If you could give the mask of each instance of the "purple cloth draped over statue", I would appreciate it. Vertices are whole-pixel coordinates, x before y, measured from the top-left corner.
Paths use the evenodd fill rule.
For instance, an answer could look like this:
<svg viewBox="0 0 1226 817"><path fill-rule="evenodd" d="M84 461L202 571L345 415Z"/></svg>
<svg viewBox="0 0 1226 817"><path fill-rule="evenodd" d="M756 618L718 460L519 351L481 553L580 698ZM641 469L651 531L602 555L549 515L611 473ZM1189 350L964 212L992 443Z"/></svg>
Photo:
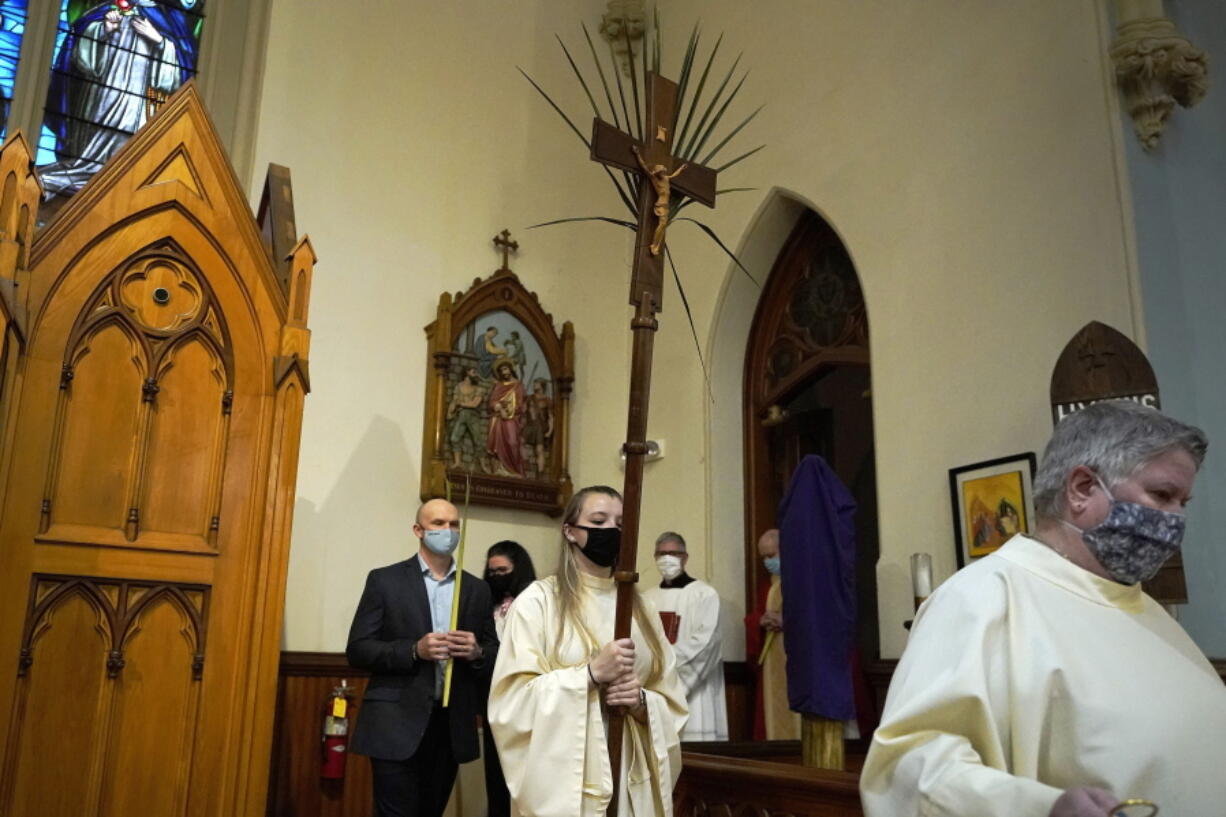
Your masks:
<svg viewBox="0 0 1226 817"><path fill-rule="evenodd" d="M855 500L828 465L820 456L808 455L798 465L779 510L781 571L788 697L791 710L837 720L855 719L851 665L857 610L855 579Z"/></svg>

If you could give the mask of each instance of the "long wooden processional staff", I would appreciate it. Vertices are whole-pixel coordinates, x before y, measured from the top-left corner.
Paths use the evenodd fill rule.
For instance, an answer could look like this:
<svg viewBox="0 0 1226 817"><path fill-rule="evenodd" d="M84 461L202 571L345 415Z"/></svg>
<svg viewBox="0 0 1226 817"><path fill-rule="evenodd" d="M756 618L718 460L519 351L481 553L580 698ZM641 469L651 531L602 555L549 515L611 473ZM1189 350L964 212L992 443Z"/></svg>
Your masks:
<svg viewBox="0 0 1226 817"><path fill-rule="evenodd" d="M622 527L619 552L613 574L617 587L614 639L630 638L637 556L644 463L654 341L663 286L663 253L672 188L708 206L715 207L716 171L692 162L680 162L671 152L678 85L654 72L648 72L645 91L644 143L597 118L592 126L591 159L639 175L638 226L629 301L636 311L631 323L633 338L625 460ZM617 814L625 712L619 707L610 711L608 743L614 793L607 814Z"/></svg>
<svg viewBox="0 0 1226 817"><path fill-rule="evenodd" d="M629 302L636 309L631 324L633 339L625 461L621 546L613 572L617 588L614 638L630 637L640 516L654 335L661 306L664 260L668 261L693 330L693 322L677 270L664 239L671 222L691 222L700 228L746 275L750 275L714 231L697 220L677 215L693 200L714 208L716 195L748 191L754 188L715 189L717 174L759 152L762 144L712 169L709 163L755 118L761 107L746 116L708 151L708 144L747 77L733 82L741 58L736 59L700 111L700 102L723 38L718 38L699 73L698 51L702 37L698 25L692 30L682 64L679 85L659 75L661 54L659 16L653 13L639 49L632 47L627 26L622 26L629 66L614 65L613 76L622 117L589 30L581 26L614 125L608 124L579 66L559 36L558 42L595 115L590 141L559 106L526 72L521 72L590 151L591 160L599 162L635 221L602 216L564 218L532 226L589 221L605 222L637 231ZM609 713L608 744L614 791L606 814L617 815L625 712L615 707ZM629 93L622 79L623 67L630 78ZM688 112L683 119L678 108L688 100ZM639 76L642 80L644 108L640 108ZM612 171L619 170L625 186Z"/></svg>

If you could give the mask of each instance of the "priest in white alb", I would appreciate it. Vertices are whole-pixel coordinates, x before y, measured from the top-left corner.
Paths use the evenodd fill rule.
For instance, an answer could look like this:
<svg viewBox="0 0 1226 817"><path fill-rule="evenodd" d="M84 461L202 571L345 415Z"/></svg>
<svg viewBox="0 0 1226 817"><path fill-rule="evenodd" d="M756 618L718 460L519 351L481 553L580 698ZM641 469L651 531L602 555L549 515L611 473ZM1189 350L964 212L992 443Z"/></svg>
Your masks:
<svg viewBox="0 0 1226 817"><path fill-rule="evenodd" d="M685 570L688 559L685 540L679 533L668 531L656 538L655 559L662 578L661 585L644 590L644 596L658 611L675 655L678 675L685 689L690 716L680 737L685 741L723 741L728 739L720 618L720 599L717 591L708 584L689 575Z"/></svg>
<svg viewBox="0 0 1226 817"><path fill-rule="evenodd" d="M867 817L1112 817L1130 801L1142 801L1122 813L1147 816L1155 805L1168 817L1219 815L1226 811L1226 685L1182 627L1140 588L1182 544L1185 506L1208 445L1202 431L1132 402L1098 403L1062 419L1047 447L1034 484L1037 525L1033 535L1019 535L946 581L919 610L862 773L861 794ZM1212 547L1213 537L1201 535L1196 547Z"/></svg>
<svg viewBox="0 0 1226 817"><path fill-rule="evenodd" d="M679 734L687 718L684 693L656 611L636 595L631 638L612 640L617 592L611 571L619 546L622 505L620 494L604 485L578 491L565 509L558 574L533 583L517 597L508 614L492 680L488 714L512 802L512 814L521 817L605 817L614 787L606 737L608 708L620 705L626 712L618 803L615 817L671 817L672 789L681 769Z"/></svg>

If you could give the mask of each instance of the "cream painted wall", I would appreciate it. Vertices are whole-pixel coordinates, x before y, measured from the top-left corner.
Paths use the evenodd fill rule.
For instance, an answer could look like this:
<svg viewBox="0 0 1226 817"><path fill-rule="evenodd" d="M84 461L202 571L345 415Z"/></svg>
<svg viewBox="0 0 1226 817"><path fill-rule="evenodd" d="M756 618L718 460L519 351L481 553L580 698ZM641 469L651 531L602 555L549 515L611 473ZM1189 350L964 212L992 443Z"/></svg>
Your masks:
<svg viewBox="0 0 1226 817"><path fill-rule="evenodd" d="M737 176L812 206L839 231L862 277L870 318L881 542L878 581L883 656L897 657L906 641L902 621L910 617L909 554L931 551L939 580L955 570L947 476L950 467L1027 450L1040 450L1051 430L1046 396L1052 365L1072 333L1093 318L1133 332L1135 265L1115 113L1102 44L1102 8L1088 1L964 4L847 3L677 3L669 13L686 20L701 11L707 31L732 31L754 72L745 94L768 105L758 129L770 146ZM715 582L733 610L743 596L741 478L740 383L748 301L754 289L710 251L695 248L688 265L723 269L724 288L690 296L697 312L716 319L707 326L719 390L708 416L709 492L708 538L722 551ZM758 254L781 243L771 201L726 202L712 220L722 232ZM725 327L738 340L721 343ZM727 656L744 655L730 641ZM672 380L678 391L698 387ZM745 230L757 206L762 216Z"/></svg>
<svg viewBox="0 0 1226 817"><path fill-rule="evenodd" d="M865 283L872 335L882 546L879 574L884 654L899 654L910 595L904 566L911 551L930 550L940 576L953 570L947 468L1041 446L1050 428L1044 397L1052 364L1066 339L1090 318L1132 328L1132 253L1117 167L1116 121L1104 71L1100 13L1094 0L1000 3L672 0L664 5L666 72L675 72L690 22L701 12L707 32L723 31L754 72L742 93L747 104L767 103L749 138L769 142L768 150L728 174L727 184L761 189L722 201L710 221L763 278L800 202L821 211L842 235ZM320 257L311 312L313 393L306 409L284 643L295 650L341 650L366 570L406 556L417 498L425 357L423 332L442 289L460 290L498 265L488 239L508 225L523 245L513 266L556 317L577 326L577 379L572 470L576 484L622 481L615 454L625 431L629 240L611 226L579 225L524 232L527 224L571 214L617 214L617 201L578 143L515 71L518 64L563 96L581 121L585 105L551 36L557 30L578 46L577 20L597 21L603 2L448 3L371 1L340 17L320 0L274 0L255 165L276 161L293 169L299 229L309 233ZM711 371L714 402L708 399L679 300L669 288L659 335L649 437L666 440L666 458L648 465L643 530L679 529L691 540L691 573L714 581L727 605L729 659L743 657L740 385L744 335L758 294L704 239L680 224L670 234ZM556 524L540 514L473 508L467 568L478 569L485 545L499 538L518 538L549 573L556 549Z"/></svg>
<svg viewBox="0 0 1226 817"><path fill-rule="evenodd" d="M558 320L575 321L577 386L583 396L574 416L573 475L577 484L621 481L616 451L624 429L624 409L616 400L627 366L622 292L628 281L629 246L613 227L596 226L524 232L526 225L569 214L578 206L599 213L611 206L600 178L587 172L582 145L554 122L514 66L520 65L576 104L550 41L557 19L577 29L575 3L530 4L365 2L358 13L335 14L335 5L314 0L277 1L273 7L255 166L275 161L292 167L299 230L310 235L319 257L311 314L313 391L305 415L283 646L301 650L341 650L366 572L412 553L410 525L418 499L424 378L427 365L423 327L433 319L440 291L463 289L499 266L490 238L510 226L522 247L512 265ZM467 568L479 570L486 545L513 537L525 544L547 574L556 556L556 524L542 514L473 507Z"/></svg>

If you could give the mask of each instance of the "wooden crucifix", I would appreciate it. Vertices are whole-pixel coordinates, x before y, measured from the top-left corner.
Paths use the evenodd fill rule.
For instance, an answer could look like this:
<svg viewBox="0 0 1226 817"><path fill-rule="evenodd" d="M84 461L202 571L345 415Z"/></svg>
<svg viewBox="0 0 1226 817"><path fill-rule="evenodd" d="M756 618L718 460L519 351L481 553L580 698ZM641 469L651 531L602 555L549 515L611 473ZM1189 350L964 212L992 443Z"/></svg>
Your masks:
<svg viewBox="0 0 1226 817"><path fill-rule="evenodd" d="M651 71L646 82L646 117L643 143L599 119L594 120L591 144L591 159L639 175L638 228L629 302L637 308L631 327L634 338L629 396L627 440L624 445L625 467L621 545L613 575L618 584L614 638L630 637L640 514L654 335L663 287L664 242L671 195L674 189L708 206L714 207L716 172L699 164L680 162L671 152L678 85ZM608 743L613 781L613 795L607 814L617 814L624 721L624 712L616 709L610 713Z"/></svg>
<svg viewBox="0 0 1226 817"><path fill-rule="evenodd" d="M676 190L710 207L715 205L716 171L692 162L682 163L671 154L676 103L677 84L650 72L646 87L646 120L643 131L646 141L642 142L599 119L594 119L591 143L591 159L641 176L638 206L638 227L630 299L631 305L640 306L644 293L651 293L655 305L653 313L661 310L665 232L671 191Z"/></svg>

